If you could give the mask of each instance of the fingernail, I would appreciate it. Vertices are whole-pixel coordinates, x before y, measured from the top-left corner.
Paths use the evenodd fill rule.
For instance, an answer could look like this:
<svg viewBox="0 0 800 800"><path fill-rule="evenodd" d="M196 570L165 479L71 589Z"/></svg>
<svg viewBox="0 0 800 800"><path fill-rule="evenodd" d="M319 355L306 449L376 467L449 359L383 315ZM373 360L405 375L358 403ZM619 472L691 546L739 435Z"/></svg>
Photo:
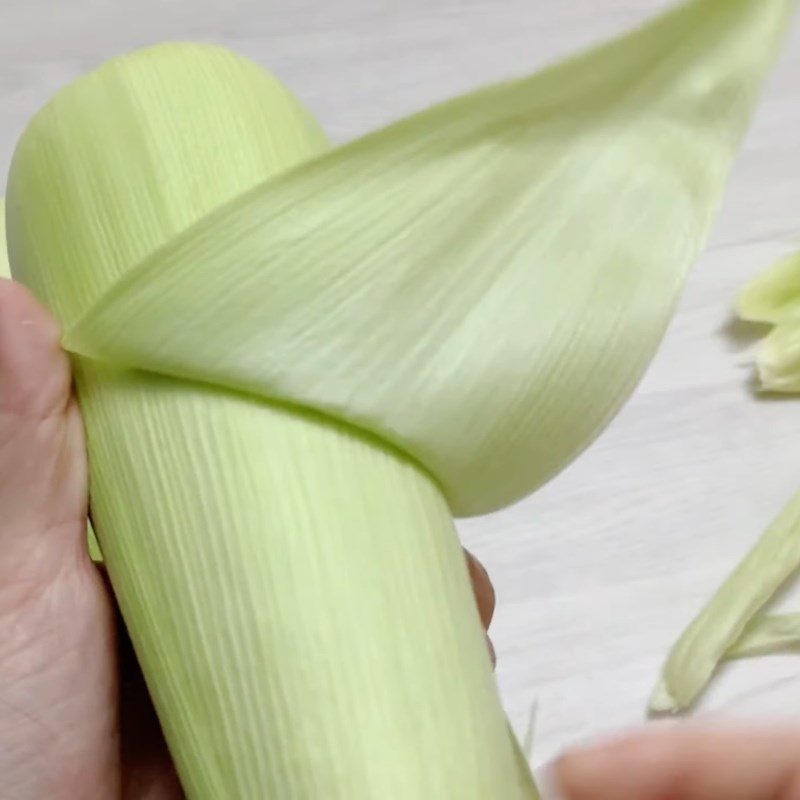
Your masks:
<svg viewBox="0 0 800 800"><path fill-rule="evenodd" d="M612 744L600 744L571 750L537 770L536 776L540 790L542 800L569 800L570 794L566 791L563 778L567 778L570 791L581 797L588 796L608 772L609 760L618 749Z"/></svg>
<svg viewBox="0 0 800 800"><path fill-rule="evenodd" d="M497 660L496 655L496 651L492 641L487 634L485 637L493 667L496 667Z"/></svg>
<svg viewBox="0 0 800 800"><path fill-rule="evenodd" d="M554 761L541 767L535 771L535 780L540 794L541 800L568 800L562 789L557 773Z"/></svg>

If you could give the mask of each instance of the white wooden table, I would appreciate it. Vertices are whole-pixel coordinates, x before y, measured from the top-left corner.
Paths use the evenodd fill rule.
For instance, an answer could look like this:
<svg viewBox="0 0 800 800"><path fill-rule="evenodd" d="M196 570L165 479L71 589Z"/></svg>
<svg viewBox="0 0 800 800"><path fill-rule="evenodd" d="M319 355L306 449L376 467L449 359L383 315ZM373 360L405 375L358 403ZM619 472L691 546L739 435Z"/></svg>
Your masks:
<svg viewBox="0 0 800 800"><path fill-rule="evenodd" d="M800 486L800 400L762 402L750 394L752 341L729 325L729 308L740 285L782 253L800 244L800 28L796 28L739 162L709 252L695 269L672 329L638 392L603 437L565 472L530 499L502 513L461 524L465 542L487 563L497 585L500 604L493 632L499 655L498 679L514 727L524 729L532 701L538 700L537 763L571 742L641 721L648 695L668 646L791 493ZM343 141L416 109L488 81L520 73L633 24L666 4L662 0L141 0L1 0L0 5L0 172L5 175L15 142L28 119L55 90L108 57L147 43L168 39L219 42L252 57L279 74L316 113L336 140ZM707 712L800 718L800 657L783 657L739 664L724 671L704 705Z"/></svg>

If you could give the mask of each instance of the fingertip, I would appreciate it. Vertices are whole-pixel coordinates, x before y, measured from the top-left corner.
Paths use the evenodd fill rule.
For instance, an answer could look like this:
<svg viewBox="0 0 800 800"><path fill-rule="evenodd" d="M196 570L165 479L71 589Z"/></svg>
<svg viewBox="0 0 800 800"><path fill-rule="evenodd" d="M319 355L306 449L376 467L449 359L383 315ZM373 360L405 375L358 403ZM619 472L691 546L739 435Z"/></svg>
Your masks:
<svg viewBox="0 0 800 800"><path fill-rule="evenodd" d="M662 800L667 797L695 800L766 800L771 798L796 795L786 794L788 787L800 786L800 737L797 732L774 729L705 729L689 725L681 725L633 734L602 745L569 752L555 762L552 770L565 800Z"/></svg>
<svg viewBox="0 0 800 800"><path fill-rule="evenodd" d="M557 762L542 767L535 772L535 777L541 800L570 800L565 793L559 777Z"/></svg>
<svg viewBox="0 0 800 800"><path fill-rule="evenodd" d="M624 796L633 800L655 800L677 791L681 779L681 761L676 756L673 738L646 732L622 736L610 742L574 750L562 755L552 766L552 775L565 800L615 800Z"/></svg>
<svg viewBox="0 0 800 800"><path fill-rule="evenodd" d="M52 350L60 350L60 327L55 319L25 285L11 279L0 277L0 324L4 324L4 332L11 334L26 335L30 338L35 338L41 345Z"/></svg>
<svg viewBox="0 0 800 800"><path fill-rule="evenodd" d="M55 319L21 283L0 277L0 410L20 416L42 416L63 406L63 402L69 397L70 373L68 361L60 346L60 328Z"/></svg>
<svg viewBox="0 0 800 800"><path fill-rule="evenodd" d="M483 627L488 630L494 615L496 604L496 594L490 578L486 570L478 559L469 552L465 551L469 572Z"/></svg>
<svg viewBox="0 0 800 800"><path fill-rule="evenodd" d="M601 748L597 750L580 750L567 753L561 756L550 766L546 772L549 784L548 789L557 798L565 800L593 800L604 796L596 793L602 786L605 779L606 766L602 752L606 748Z"/></svg>

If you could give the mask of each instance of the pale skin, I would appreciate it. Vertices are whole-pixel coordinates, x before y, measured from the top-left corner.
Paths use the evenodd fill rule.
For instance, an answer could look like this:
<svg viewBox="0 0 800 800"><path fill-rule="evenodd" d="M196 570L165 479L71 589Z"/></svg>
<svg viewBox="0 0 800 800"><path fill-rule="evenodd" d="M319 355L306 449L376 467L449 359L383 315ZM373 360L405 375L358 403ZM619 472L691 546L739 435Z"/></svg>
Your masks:
<svg viewBox="0 0 800 800"><path fill-rule="evenodd" d="M86 548L87 474L83 427L72 391L69 361L60 348L58 324L22 286L0 278L0 800L177 800L184 797L103 571L90 562ZM723 731L678 728L656 733L636 734L605 746L569 753L556 762L552 770L568 800L800 800L800 730ZM494 610L494 593L486 572L472 556L467 558L481 620L487 630Z"/></svg>

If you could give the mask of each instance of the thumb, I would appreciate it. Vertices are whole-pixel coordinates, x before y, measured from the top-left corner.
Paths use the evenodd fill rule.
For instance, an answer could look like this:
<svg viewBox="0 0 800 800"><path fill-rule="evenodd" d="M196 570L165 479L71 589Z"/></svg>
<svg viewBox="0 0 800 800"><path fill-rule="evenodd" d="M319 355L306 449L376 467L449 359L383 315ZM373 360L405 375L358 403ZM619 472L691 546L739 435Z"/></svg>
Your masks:
<svg viewBox="0 0 800 800"><path fill-rule="evenodd" d="M554 800L664 800L769 800L800 797L800 728L747 729L714 729L682 726L661 729L629 736L608 744L569 753L559 759L552 769Z"/></svg>
<svg viewBox="0 0 800 800"><path fill-rule="evenodd" d="M59 345L58 324L24 287L12 281L0 279L0 551L3 555L0 568L18 578L25 573L25 565L43 566L42 553L49 553L54 560L64 557L64 547L76 547L85 530L86 508L86 471L82 428L78 411L71 394L70 364ZM0 574L0 587L5 582Z"/></svg>
<svg viewBox="0 0 800 800"><path fill-rule="evenodd" d="M119 796L118 709L113 610L102 580L90 562L86 545L86 462L81 421L71 388L69 360L59 347L59 328L42 306L20 285L0 278L0 710L0 771L3 796L18 798L106 798Z"/></svg>

